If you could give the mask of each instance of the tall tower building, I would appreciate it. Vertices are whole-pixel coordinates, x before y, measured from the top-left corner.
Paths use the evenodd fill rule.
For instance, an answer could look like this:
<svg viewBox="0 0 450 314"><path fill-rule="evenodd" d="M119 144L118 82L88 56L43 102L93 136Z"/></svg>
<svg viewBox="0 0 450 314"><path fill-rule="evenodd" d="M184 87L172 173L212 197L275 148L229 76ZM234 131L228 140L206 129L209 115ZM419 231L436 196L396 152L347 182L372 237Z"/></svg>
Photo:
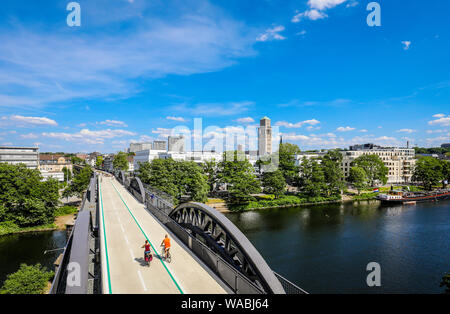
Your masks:
<svg viewBox="0 0 450 314"><path fill-rule="evenodd" d="M261 157L262 156L273 153L272 152L272 135L271 120L267 117L265 117L260 120L260 126L258 129L258 153Z"/></svg>

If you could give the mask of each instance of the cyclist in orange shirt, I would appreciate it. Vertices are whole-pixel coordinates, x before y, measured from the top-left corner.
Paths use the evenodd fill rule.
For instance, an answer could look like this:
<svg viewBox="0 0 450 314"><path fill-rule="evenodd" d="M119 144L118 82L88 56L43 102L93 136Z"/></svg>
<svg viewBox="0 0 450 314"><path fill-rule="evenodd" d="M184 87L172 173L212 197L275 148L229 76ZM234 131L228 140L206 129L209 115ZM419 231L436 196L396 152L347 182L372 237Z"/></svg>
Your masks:
<svg viewBox="0 0 450 314"><path fill-rule="evenodd" d="M170 249L171 243L170 245L170 240L167 234L166 234L164 239L163 240L161 244L161 246L164 246L165 258L166 260Z"/></svg>

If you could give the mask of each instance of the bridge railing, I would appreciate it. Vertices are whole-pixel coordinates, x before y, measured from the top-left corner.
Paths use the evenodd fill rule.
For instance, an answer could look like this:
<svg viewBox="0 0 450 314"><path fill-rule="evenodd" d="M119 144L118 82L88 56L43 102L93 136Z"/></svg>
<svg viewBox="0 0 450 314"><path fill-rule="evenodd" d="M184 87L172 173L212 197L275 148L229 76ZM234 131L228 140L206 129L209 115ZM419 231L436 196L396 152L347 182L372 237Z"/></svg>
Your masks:
<svg viewBox="0 0 450 314"><path fill-rule="evenodd" d="M308 294L307 292L279 274L275 272L274 273L275 275L282 285L287 295L288 294Z"/></svg>

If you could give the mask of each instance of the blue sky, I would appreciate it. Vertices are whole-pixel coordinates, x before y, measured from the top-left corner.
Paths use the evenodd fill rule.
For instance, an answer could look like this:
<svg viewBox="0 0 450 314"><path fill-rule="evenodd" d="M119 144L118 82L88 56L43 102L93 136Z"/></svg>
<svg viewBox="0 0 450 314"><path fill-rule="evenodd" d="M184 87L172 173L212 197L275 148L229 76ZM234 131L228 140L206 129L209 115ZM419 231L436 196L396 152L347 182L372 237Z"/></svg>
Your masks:
<svg viewBox="0 0 450 314"><path fill-rule="evenodd" d="M92 151L113 152L127 147L130 142L164 138L173 127L183 125L192 129L194 118L203 118L203 128L214 125L219 129L253 125L266 114L279 129L285 141L296 143L303 149L346 147L351 144L370 142L386 145L405 146L408 139L413 144L428 147L450 141L450 37L449 2L440 0L418 1L387 0L377 2L381 5L381 27L367 27L367 0L220 0L80 0L82 27L69 27L66 23L68 1L23 1L3 0L0 9L0 145L38 146L44 151L88 152Z"/></svg>

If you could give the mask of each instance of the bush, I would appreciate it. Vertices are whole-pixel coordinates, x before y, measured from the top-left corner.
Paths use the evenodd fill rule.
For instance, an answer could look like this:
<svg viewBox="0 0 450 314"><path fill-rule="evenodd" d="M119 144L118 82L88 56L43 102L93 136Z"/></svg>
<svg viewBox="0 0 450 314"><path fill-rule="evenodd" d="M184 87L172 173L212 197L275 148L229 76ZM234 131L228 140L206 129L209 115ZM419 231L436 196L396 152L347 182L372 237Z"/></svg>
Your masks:
<svg viewBox="0 0 450 314"><path fill-rule="evenodd" d="M55 217L62 216L73 214L77 212L79 210L75 207L73 206L69 206L67 205L65 206L59 207L55 212Z"/></svg>
<svg viewBox="0 0 450 314"><path fill-rule="evenodd" d="M13 221L6 221L4 222L0 222L0 236L12 233L18 232L20 229L20 227L16 225Z"/></svg>
<svg viewBox="0 0 450 314"><path fill-rule="evenodd" d="M43 294L48 282L55 274L51 271L47 271L47 269L39 264L29 266L25 264L21 264L18 271L8 276L3 286L0 291L0 294Z"/></svg>

